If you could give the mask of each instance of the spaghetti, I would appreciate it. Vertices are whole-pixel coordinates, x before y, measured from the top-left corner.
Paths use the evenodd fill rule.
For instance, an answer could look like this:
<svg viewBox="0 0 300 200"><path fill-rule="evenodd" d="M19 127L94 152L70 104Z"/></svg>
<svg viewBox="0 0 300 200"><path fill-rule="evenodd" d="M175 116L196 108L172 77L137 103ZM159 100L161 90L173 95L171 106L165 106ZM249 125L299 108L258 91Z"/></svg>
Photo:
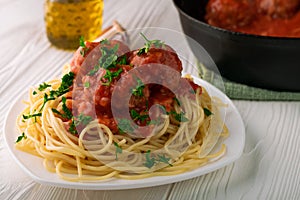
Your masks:
<svg viewBox="0 0 300 200"><path fill-rule="evenodd" d="M81 99L74 95L74 91L87 92L80 81L86 79L85 75L92 70L80 69L84 64L76 65L73 59L73 65L62 79L53 80L29 91L29 101L25 102L27 106L18 117L17 126L20 133L24 133L22 140L16 143L16 148L43 158L45 168L51 172L55 172L63 179L70 181L92 181L107 180L111 178L132 179L138 179L156 176L163 176L174 175L194 169L222 156L226 150L225 145L212 154L212 150L221 137L225 137L229 134L226 125L222 122L219 110L220 105L216 104L204 88L194 84L190 85L193 90L190 94L181 92L175 97L163 86L151 85L140 85L144 94L135 98L149 100L149 107L158 104L155 110L151 108L146 111L139 109L137 99L132 99L136 90L131 89L131 98L129 98L129 112L132 121L124 125L124 120L118 120L120 116L113 118L107 124L107 115L99 114L96 107L95 116L83 114L79 112L81 106L75 103L82 103ZM130 73L121 73L111 79L110 85L104 85L109 79L98 79L104 76L100 69L96 78L102 82L101 87L117 87L116 81L120 81L121 77L126 77ZM161 91L170 95L164 99L155 92ZM125 67L117 64L113 73L122 68L125 72ZM192 84L191 77L178 79ZM148 52L143 52L145 57L150 57L152 45ZM81 78L74 80L66 80L74 75ZM89 90L97 90L91 86ZM148 89L149 95L145 94ZM71 129L75 127L75 132ZM146 80L141 78L142 82Z"/></svg>

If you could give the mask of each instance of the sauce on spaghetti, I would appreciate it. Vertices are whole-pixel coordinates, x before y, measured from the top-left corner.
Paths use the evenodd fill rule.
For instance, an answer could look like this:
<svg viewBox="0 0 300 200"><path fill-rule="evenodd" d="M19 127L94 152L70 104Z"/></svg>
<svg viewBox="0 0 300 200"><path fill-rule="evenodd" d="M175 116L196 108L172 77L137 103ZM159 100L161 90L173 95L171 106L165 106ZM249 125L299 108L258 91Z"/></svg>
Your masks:
<svg viewBox="0 0 300 200"><path fill-rule="evenodd" d="M201 87L197 85L190 80L181 78L182 64L176 52L170 47L166 45L162 48L150 47L146 53L139 53L139 50L130 51L126 45L119 41L115 40L111 40L104 43L94 42L86 42L85 47L85 54L82 54L84 48L80 47L75 54L71 62L71 70L76 76L73 89L69 95L72 99L72 110L74 117L82 114L86 116L90 116L94 119L98 119L99 123L106 125L114 133L120 133L120 127L115 119L124 116L124 112L128 112L128 107L132 120L139 126L148 126L152 119L157 119L162 112L158 108L149 110L153 105L158 104L168 113L174 111L174 104L178 102L175 95L172 91L176 91L177 94L182 94L192 96L182 87L186 87L184 82L188 82L188 87L192 88L194 93L199 88L201 92ZM107 58L112 51L118 57L113 66L105 67L105 63L100 64L102 57ZM149 77L157 77L161 84L143 84ZM148 65L152 68L143 68L144 72L136 70L132 73L127 73L133 69L144 65ZM116 104L112 105L112 96L113 90L120 101ZM122 100L125 100L128 95L128 88L132 89L128 106ZM117 116L112 114L112 106L119 110ZM141 133L145 136L151 132L151 127L148 132ZM167 66L163 69L154 64ZM122 84L116 84L122 78ZM79 130L85 127L77 127ZM99 67L95 70L97 64Z"/></svg>

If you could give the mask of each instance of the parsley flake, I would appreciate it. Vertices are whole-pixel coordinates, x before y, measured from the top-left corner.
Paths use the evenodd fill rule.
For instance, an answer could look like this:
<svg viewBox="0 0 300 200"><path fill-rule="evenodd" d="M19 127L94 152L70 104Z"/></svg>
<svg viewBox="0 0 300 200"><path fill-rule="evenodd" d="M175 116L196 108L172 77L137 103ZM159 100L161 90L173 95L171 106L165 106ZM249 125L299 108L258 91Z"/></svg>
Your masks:
<svg viewBox="0 0 300 200"><path fill-rule="evenodd" d="M71 111L67 106L66 104L67 100L66 97L62 97L62 109L63 113L60 112L54 108L51 109L53 113L60 115L62 118L69 119L73 119L73 115Z"/></svg>
<svg viewBox="0 0 300 200"><path fill-rule="evenodd" d="M102 68L107 69L115 66L115 63L114 63L117 59L118 57L116 53L117 53L119 46L119 44L117 44L112 48L103 47L99 50L101 50L102 55L100 59L99 60L99 64Z"/></svg>
<svg viewBox="0 0 300 200"><path fill-rule="evenodd" d="M151 151L149 150L145 153L146 161L144 164L144 166L148 167L149 169L153 167L156 163L165 163L169 165L170 166L174 166L170 163L169 162L171 158L169 158L164 155L157 155L158 159L154 156L151 157Z"/></svg>
<svg viewBox="0 0 300 200"><path fill-rule="evenodd" d="M96 74L100 68L99 64L98 66L97 64L96 67L95 65L93 69L89 71L88 76L92 76Z"/></svg>
<svg viewBox="0 0 300 200"><path fill-rule="evenodd" d="M58 90L54 90L50 91L50 96L53 97L58 97L68 92L70 87L73 85L73 81L75 77L75 74L72 72L68 72L70 73L66 74L62 77L62 81L60 87L59 86Z"/></svg>
<svg viewBox="0 0 300 200"><path fill-rule="evenodd" d="M123 71L123 69L121 68L119 68L118 71L114 72L109 71L111 70L106 69L106 73L101 79L105 78L106 80L107 78L107 82L102 83L102 85L104 85L109 86L113 79L114 78L118 77Z"/></svg>
<svg viewBox="0 0 300 200"><path fill-rule="evenodd" d="M77 126L81 124L85 126L89 124L92 120L92 117L90 116L85 115L82 113L78 116L77 116L74 122L75 126Z"/></svg>
<svg viewBox="0 0 300 200"><path fill-rule="evenodd" d="M49 87L50 87L52 86L48 84L44 82L45 83L40 84L38 88L39 91L42 91Z"/></svg>
<svg viewBox="0 0 300 200"><path fill-rule="evenodd" d="M127 57L128 56L124 55L120 57L119 57L116 63L116 65L127 65Z"/></svg>
<svg viewBox="0 0 300 200"><path fill-rule="evenodd" d="M133 89L131 91L134 96L139 96L139 97L143 96L143 91L145 87L145 86L141 79L140 78L136 78L137 82L137 86Z"/></svg>
<svg viewBox="0 0 300 200"><path fill-rule="evenodd" d="M175 120L177 120L179 122L186 122L190 120L184 116L185 113L181 111L180 113L174 112L176 111L171 111L170 114L172 114L174 116Z"/></svg>
<svg viewBox="0 0 300 200"><path fill-rule="evenodd" d="M90 86L90 81L89 83L88 81L84 83L84 87L87 88L91 87Z"/></svg>
<svg viewBox="0 0 300 200"><path fill-rule="evenodd" d="M127 132L131 133L135 130L136 126L131 123L131 120L125 118L123 119L119 119L117 120L118 124L118 129L120 133L129 133Z"/></svg>
<svg viewBox="0 0 300 200"><path fill-rule="evenodd" d="M62 116L65 118L69 119L69 120L73 118L73 115L70 109L67 107L66 102L66 96L65 98L63 95L62 100L63 106L62 104L62 109L64 113Z"/></svg>
<svg viewBox="0 0 300 200"><path fill-rule="evenodd" d="M82 47L86 47L85 42L84 36L80 36L79 41L79 45Z"/></svg>
<svg viewBox="0 0 300 200"><path fill-rule="evenodd" d="M104 39L100 41L101 42L99 43L105 45L103 44L107 44L111 43L107 40L109 39Z"/></svg>
<svg viewBox="0 0 300 200"><path fill-rule="evenodd" d="M207 117L213 114L209 109L205 108L203 108L204 112Z"/></svg>
<svg viewBox="0 0 300 200"><path fill-rule="evenodd" d="M77 131L75 124L74 119L72 118L69 129L69 132L74 135L78 134Z"/></svg>
<svg viewBox="0 0 300 200"><path fill-rule="evenodd" d="M88 125L92 120L93 120L91 116L87 116L81 113L81 114L76 117L72 116L72 114L70 110L69 109L69 114L67 114L69 118L70 117L71 117L71 121L69 125L70 125L69 130L69 132L75 135L76 134L78 134L76 127L80 125L81 123L84 126Z"/></svg>
<svg viewBox="0 0 300 200"><path fill-rule="evenodd" d="M153 167L156 162L155 158L153 156L151 159L151 151L149 150L145 153L146 161L144 164L148 169L149 167L149 169Z"/></svg>
<svg viewBox="0 0 300 200"><path fill-rule="evenodd" d="M146 120L148 117L149 119L149 115L143 115L139 114L136 110L132 109L130 112L131 114L131 118L132 116L133 120L140 120L142 122Z"/></svg>
<svg viewBox="0 0 300 200"><path fill-rule="evenodd" d="M143 48L139 49L139 52L138 50L137 55L141 55L145 53L148 53L150 48L151 48L152 44L153 45L157 48L160 48L165 46L165 43L163 41L159 40L150 40L142 33L140 33L141 35L145 40L146 41Z"/></svg>
<svg viewBox="0 0 300 200"><path fill-rule="evenodd" d="M49 98L48 94L45 93L44 95L44 99L41 109L40 107L40 112L42 110L47 102L51 100L55 100L55 97L51 97L51 95Z"/></svg>
<svg viewBox="0 0 300 200"><path fill-rule="evenodd" d="M42 116L42 113L35 113L37 114L33 114L25 115L23 114L22 116L24 120L31 118L36 118L34 117Z"/></svg>
<svg viewBox="0 0 300 200"><path fill-rule="evenodd" d="M169 166L173 166L173 165L169 163L170 158L165 157L165 155L158 155L158 159L159 157L158 162L160 162L165 163L169 165Z"/></svg>
<svg viewBox="0 0 300 200"><path fill-rule="evenodd" d="M52 112L61 116L64 115L57 110L58 109L53 108L50 110L54 111Z"/></svg>
<svg viewBox="0 0 300 200"><path fill-rule="evenodd" d="M179 107L180 105L181 107L181 103L178 98L174 97L174 99Z"/></svg>
<svg viewBox="0 0 300 200"><path fill-rule="evenodd" d="M191 89L188 91L192 94L196 94L194 90L195 89Z"/></svg>
<svg viewBox="0 0 300 200"><path fill-rule="evenodd" d="M24 132L19 136L18 137L15 143L17 143L24 139L27 139L27 137Z"/></svg>
<svg viewBox="0 0 300 200"><path fill-rule="evenodd" d="M119 143L114 142L114 146L116 147L116 156L115 160L118 160L118 154L121 154L122 152L122 148L117 144Z"/></svg>
<svg viewBox="0 0 300 200"><path fill-rule="evenodd" d="M80 54L84 57L87 52L87 51L90 49L86 47L85 40L83 36L82 35L79 39L79 43L80 47L82 47L81 51L80 49Z"/></svg>
<svg viewBox="0 0 300 200"><path fill-rule="evenodd" d="M112 68L116 66L116 62L118 58L117 53L119 46L119 44L116 44L115 46L111 48L105 47L101 47L100 50L102 55L101 56L98 62L98 65L94 66L94 68L90 71L89 71L88 75L91 76L92 76L97 73L97 71L101 68L107 69Z"/></svg>
<svg viewBox="0 0 300 200"><path fill-rule="evenodd" d="M54 112L53 113L60 115L62 118L69 119L69 120L73 118L72 112L70 110L66 105L66 98L64 97L62 97L62 103L63 103L62 107L63 113L59 112L57 109L54 108L50 109Z"/></svg>

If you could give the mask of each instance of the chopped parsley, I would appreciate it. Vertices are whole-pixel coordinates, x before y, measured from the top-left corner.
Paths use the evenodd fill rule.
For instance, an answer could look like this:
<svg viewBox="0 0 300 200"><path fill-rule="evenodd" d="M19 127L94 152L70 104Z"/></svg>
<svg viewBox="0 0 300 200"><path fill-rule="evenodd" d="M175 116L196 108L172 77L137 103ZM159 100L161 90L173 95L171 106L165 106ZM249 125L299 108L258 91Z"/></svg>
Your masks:
<svg viewBox="0 0 300 200"><path fill-rule="evenodd" d="M180 105L181 107L181 104L178 98L174 97L174 99L179 107Z"/></svg>
<svg viewBox="0 0 300 200"><path fill-rule="evenodd" d="M61 116L62 118L69 119L69 120L73 118L72 112L70 110L66 105L66 98L64 97L62 97L62 104L63 102L62 107L63 113L62 113L57 110L53 108L52 109L53 112Z"/></svg>
<svg viewBox="0 0 300 200"><path fill-rule="evenodd" d="M107 69L111 67L114 67L118 57L116 53L117 53L119 46L119 44L117 44L112 48L103 47L99 50L101 50L102 55L100 59L99 60L99 64L102 68Z"/></svg>
<svg viewBox="0 0 300 200"><path fill-rule="evenodd" d="M60 86L57 90L54 90L50 91L50 96L53 97L58 97L68 92L70 87L73 85L73 81L75 77L75 74L73 72L69 72L69 73L64 75L62 78L62 82Z"/></svg>
<svg viewBox="0 0 300 200"><path fill-rule="evenodd" d="M32 118L34 118L42 116L42 113L37 113L35 114L24 115L24 113L22 116L24 120Z"/></svg>
<svg viewBox="0 0 300 200"><path fill-rule="evenodd" d="M120 57L119 57L117 61L116 65L127 65L127 57L128 56L124 55Z"/></svg>
<svg viewBox="0 0 300 200"><path fill-rule="evenodd" d="M149 53L148 52L152 45L153 45L157 48L160 48L165 46L164 42L160 40L150 40L147 38L146 37L143 33L140 33L141 35L145 40L146 41L143 48L139 49L139 52L138 50L137 55L141 55L145 53Z"/></svg>
<svg viewBox="0 0 300 200"><path fill-rule="evenodd" d="M108 39L104 39L100 41L101 42L99 43L104 45L105 44L109 44L109 43Z"/></svg>
<svg viewBox="0 0 300 200"><path fill-rule="evenodd" d="M142 122L146 120L148 117L149 119L149 115L143 115L139 114L136 110L132 109L130 112L131 114L131 118L132 116L133 120L138 120Z"/></svg>
<svg viewBox="0 0 300 200"><path fill-rule="evenodd" d="M54 111L52 112L61 116L64 115L57 110L58 109L53 108L50 110Z"/></svg>
<svg viewBox="0 0 300 200"><path fill-rule="evenodd" d="M166 107L163 105L159 105L158 109L159 108L162 112L162 113L170 115L168 114L170 113L166 111Z"/></svg>
<svg viewBox="0 0 300 200"><path fill-rule="evenodd" d="M62 97L62 107L63 113L62 113L57 110L53 108L52 109L53 112L59 115L63 118L70 120L71 120L69 130L69 132L73 134L77 134L76 126L80 125L81 123L84 127L85 126L91 122L93 120L91 116L87 116L81 113L81 114L76 117L74 117L70 109L67 107L66 102L66 98L64 97Z"/></svg>
<svg viewBox="0 0 300 200"><path fill-rule="evenodd" d="M118 154L121 154L122 152L122 148L117 144L119 143L114 142L114 146L116 147L116 159L114 160L118 160Z"/></svg>
<svg viewBox="0 0 300 200"><path fill-rule="evenodd" d="M145 153L146 161L144 164L146 167L150 169L151 168L156 164L156 159L153 157L151 157L151 151L149 150Z"/></svg>
<svg viewBox="0 0 300 200"><path fill-rule="evenodd" d="M52 86L48 84L44 82L45 83L40 84L38 88L39 91L42 91L49 87L50 87ZM31 93L34 95L38 94L37 93L35 90Z"/></svg>
<svg viewBox="0 0 300 200"><path fill-rule="evenodd" d="M172 114L176 121L177 120L179 122L186 122L190 120L184 116L185 113L181 111L182 112L178 113L173 110L168 114Z"/></svg>
<svg viewBox="0 0 300 200"><path fill-rule="evenodd" d="M49 98L48 94L45 93L44 95L44 99L41 109L40 107L40 112L42 110L47 102L51 100L55 100L55 97L51 97L51 95Z"/></svg>
<svg viewBox="0 0 300 200"><path fill-rule="evenodd" d="M79 133L77 131L76 128L75 123L73 117L70 124L69 131L70 133L75 135Z"/></svg>
<svg viewBox="0 0 300 200"><path fill-rule="evenodd" d="M15 143L17 143L24 139L27 139L27 137L24 132L19 136L18 137Z"/></svg>
<svg viewBox="0 0 300 200"><path fill-rule="evenodd" d="M159 157L158 162L160 162L165 163L169 165L169 166L173 166L173 165L169 163L170 158L165 157L165 155L158 155L158 159Z"/></svg>
<svg viewBox="0 0 300 200"><path fill-rule="evenodd" d="M66 106L64 107L65 104L63 104L63 109L67 118L67 119L71 119L70 125L69 129L70 133L74 134L78 134L77 133L76 127L80 125L81 123L84 126L88 125L92 120L93 120L91 116L88 116L81 113L81 114L76 117L72 115L72 113Z"/></svg>
<svg viewBox="0 0 300 200"><path fill-rule="evenodd" d="M88 75L91 76L97 73L97 71L101 68L107 69L115 67L117 63L117 59L118 59L117 53L119 46L119 44L116 44L115 46L111 48L105 47L101 47L100 50L102 55L101 56L98 62L98 65L94 66L94 68L90 71L89 71Z"/></svg>
<svg viewBox="0 0 300 200"><path fill-rule="evenodd" d="M204 112L207 117L213 114L209 109L205 108L203 108Z"/></svg>
<svg viewBox="0 0 300 200"><path fill-rule="evenodd" d="M159 119L152 119L152 120L147 122L147 125L156 125L160 124L161 120L161 118L157 118Z"/></svg>
<svg viewBox="0 0 300 200"><path fill-rule="evenodd" d="M195 94L195 93L194 89L190 89L189 91L191 94Z"/></svg>
<svg viewBox="0 0 300 200"><path fill-rule="evenodd" d="M164 155L157 155L158 157L158 159L154 157L151 157L151 151L149 150L145 153L146 161L144 164L146 167L150 169L151 168L157 163L159 163L159 162L168 164L169 166L173 166L173 165L169 163L170 159L171 158L168 158Z"/></svg>
<svg viewBox="0 0 300 200"><path fill-rule="evenodd" d="M99 64L98 66L97 64L96 67L95 65L93 69L89 71L88 75L91 76L92 76L97 73L97 72L100 68Z"/></svg>
<svg viewBox="0 0 300 200"><path fill-rule="evenodd" d="M64 113L62 116L65 118L70 119L74 118L73 117L73 115L70 109L67 107L66 102L66 97L62 97L62 101L63 105L62 103L62 109Z"/></svg>
<svg viewBox="0 0 300 200"><path fill-rule="evenodd" d="M109 86L113 79L114 78L119 76L123 71L123 69L121 68L119 68L118 71L114 72L109 71L111 70L106 69L106 73L101 79L105 78L106 80L107 78L107 82L102 83L102 85L104 85Z"/></svg>
<svg viewBox="0 0 300 200"><path fill-rule="evenodd" d="M45 83L40 84L38 88L39 91L42 91L49 87L50 87L52 86L48 84L44 82Z"/></svg>
<svg viewBox="0 0 300 200"><path fill-rule="evenodd" d="M84 83L84 87L87 88L91 87L90 86L90 81L89 83L88 81Z"/></svg>
<svg viewBox="0 0 300 200"><path fill-rule="evenodd" d="M79 39L79 43L80 47L82 47L81 51L80 49L80 54L84 57L86 53L86 52L90 49L86 47L85 40L83 36L82 35Z"/></svg>
<svg viewBox="0 0 300 200"><path fill-rule="evenodd" d="M81 123L84 126L88 125L92 120L93 120L91 116L87 116L81 113L81 114L76 117L73 116L71 120L70 126L69 129L70 133L74 134L78 134L77 129L76 131L76 127L80 125Z"/></svg>
<svg viewBox="0 0 300 200"><path fill-rule="evenodd" d="M145 87L145 86L141 79L140 78L136 78L137 82L137 86L131 90L132 94L135 96L139 96L139 97L143 96L143 91Z"/></svg>
<svg viewBox="0 0 300 200"><path fill-rule="evenodd" d="M154 157L151 157L151 151L149 150L145 153L146 161L143 165L150 169L151 168L157 163L165 163L169 165L169 166L173 166L170 162L169 164L170 159L171 158L169 158L164 155L157 155L158 159Z"/></svg>
<svg viewBox="0 0 300 200"><path fill-rule="evenodd" d="M179 113L178 113L174 110L172 110L169 112L166 111L166 107L161 105L159 107L162 111L162 112L167 114L168 115L172 115L176 121L177 120L179 122L186 122L190 120L188 118L184 116L186 114L182 111Z"/></svg>
<svg viewBox="0 0 300 200"><path fill-rule="evenodd" d="M82 47L86 47L85 42L85 40L83 36L80 36L79 41L79 45Z"/></svg>
<svg viewBox="0 0 300 200"><path fill-rule="evenodd" d="M135 130L136 126L131 123L132 121L128 119L124 118L125 119L119 119L117 120L118 124L118 129L120 133L129 133L127 132L131 133Z"/></svg>
<svg viewBox="0 0 300 200"><path fill-rule="evenodd" d="M75 134L77 134L77 132L74 119L73 115L70 109L67 107L66 102L66 97L63 96L62 99L62 109L63 113L62 113L57 110L53 108L52 109L53 113L55 113L59 115L63 118L70 120L72 121L68 124L70 125L69 129L68 129L70 133Z"/></svg>
<svg viewBox="0 0 300 200"><path fill-rule="evenodd" d="M91 116L88 116L81 113L79 116L77 116L74 122L75 124L75 126L77 126L81 124L85 126L87 125L93 120Z"/></svg>

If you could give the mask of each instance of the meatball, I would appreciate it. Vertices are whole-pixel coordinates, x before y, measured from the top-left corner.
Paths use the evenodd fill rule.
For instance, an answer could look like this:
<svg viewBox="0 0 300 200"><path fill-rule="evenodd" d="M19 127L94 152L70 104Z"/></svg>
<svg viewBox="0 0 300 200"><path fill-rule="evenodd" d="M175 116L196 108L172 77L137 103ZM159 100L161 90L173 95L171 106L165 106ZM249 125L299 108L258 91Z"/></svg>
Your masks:
<svg viewBox="0 0 300 200"><path fill-rule="evenodd" d="M206 14L205 18L210 25L217 26L222 28L234 30L235 28L245 26L251 23L255 16L255 9L254 2L249 0L210 0L206 8Z"/></svg>
<svg viewBox="0 0 300 200"><path fill-rule="evenodd" d="M300 4L300 0L256 0L257 7L259 12L264 13L272 17L277 18L288 18L295 14L295 13L299 8Z"/></svg>
<svg viewBox="0 0 300 200"><path fill-rule="evenodd" d="M72 68L72 70L76 75L79 70L82 72L87 72L91 70L94 66L98 64L98 61L101 56L101 53L100 48L103 47L112 48L116 45L120 46L119 47L117 51L117 55L119 56L124 54L128 52L129 50L128 46L127 46L123 43L120 41L116 40L112 40L105 44L101 44L98 42L86 42L86 48L80 47L78 49L75 53L72 59L70 64Z"/></svg>
<svg viewBox="0 0 300 200"><path fill-rule="evenodd" d="M71 69L76 75L78 71L88 53L90 53L95 47L99 45L99 42L86 42L86 49L88 49L88 52L87 50L84 57L82 54L83 50L84 51L83 47L79 47L74 54L72 59L71 60L70 64L72 68Z"/></svg>
<svg viewBox="0 0 300 200"><path fill-rule="evenodd" d="M166 45L164 47L160 48L151 47L147 53L144 53L140 55L138 55L138 50L137 50L133 52L132 53L129 58L130 64L134 66L139 66L147 64L156 63L168 66L181 73L182 69L182 64L178 56L174 50L170 47Z"/></svg>

